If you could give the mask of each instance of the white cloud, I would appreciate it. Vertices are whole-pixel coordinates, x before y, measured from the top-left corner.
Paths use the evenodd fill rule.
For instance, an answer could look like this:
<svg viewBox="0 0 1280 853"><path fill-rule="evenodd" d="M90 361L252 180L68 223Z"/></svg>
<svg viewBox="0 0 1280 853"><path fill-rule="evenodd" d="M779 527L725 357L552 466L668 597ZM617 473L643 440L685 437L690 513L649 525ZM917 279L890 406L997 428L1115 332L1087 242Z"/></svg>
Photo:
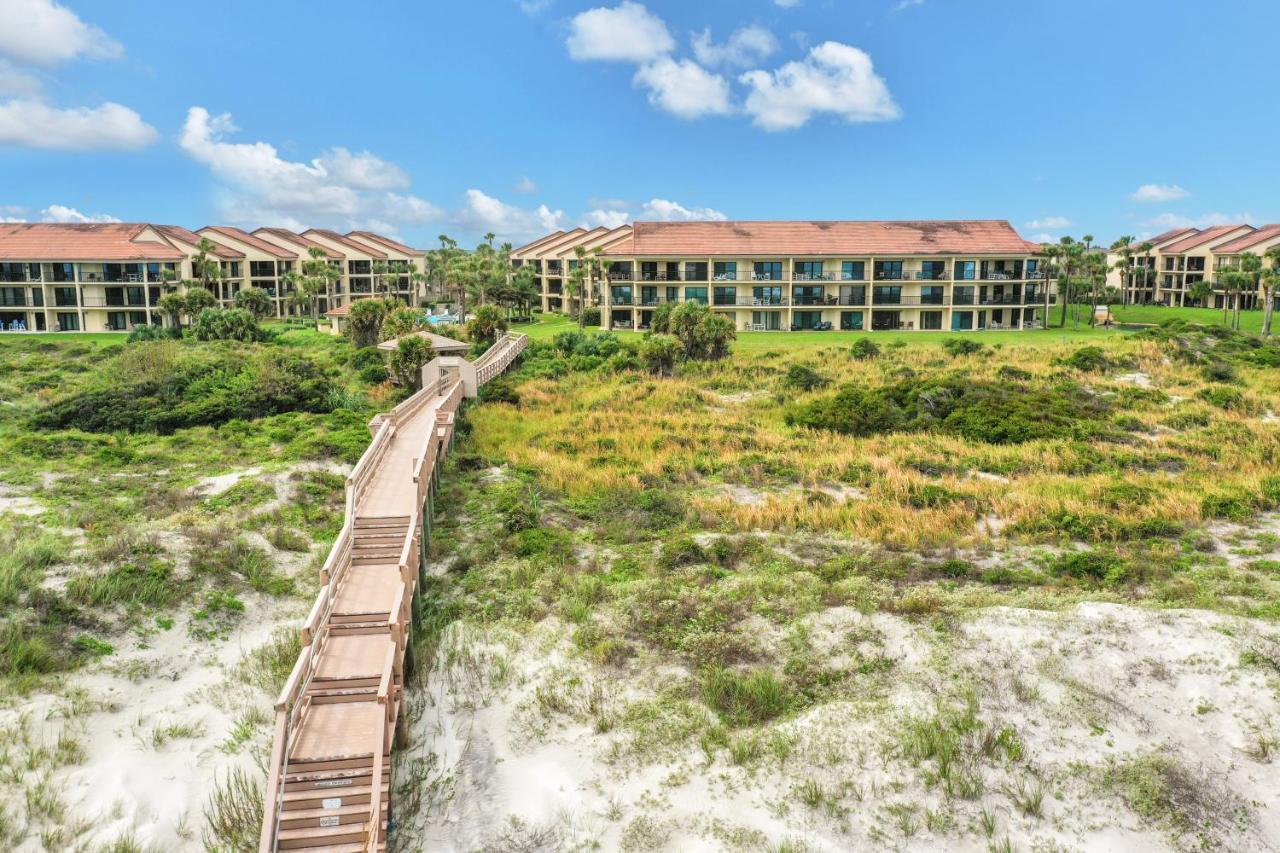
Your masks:
<svg viewBox="0 0 1280 853"><path fill-rule="evenodd" d="M1055 238L1054 236L1047 233L1038 233L1029 238L1030 241L1036 243L1056 243L1058 238Z"/></svg>
<svg viewBox="0 0 1280 853"><path fill-rule="evenodd" d="M1170 202L1188 197L1190 193L1179 185L1151 184L1146 184L1141 186L1131 195L1131 199L1138 202L1153 203Z"/></svg>
<svg viewBox="0 0 1280 853"><path fill-rule="evenodd" d="M40 92L42 88L41 81L35 76L15 66L7 60L0 58L0 95L11 96L25 96L34 95Z"/></svg>
<svg viewBox="0 0 1280 853"><path fill-rule="evenodd" d="M464 227L479 232L495 232L500 239L514 239L537 236L561 229L565 216L562 210L551 211L545 204L533 209L526 209L504 202L477 189L469 189L466 193L466 204L455 216L456 223Z"/></svg>
<svg viewBox="0 0 1280 853"><path fill-rule="evenodd" d="M74 208L57 204L53 204L41 210L41 221L51 223L75 223L79 224L102 223L116 223L122 220L106 214L87 215Z"/></svg>
<svg viewBox="0 0 1280 853"><path fill-rule="evenodd" d="M614 210L596 209L588 212L583 219L583 226L590 228L601 226L612 229L618 227L631 221L631 216L627 210Z"/></svg>
<svg viewBox="0 0 1280 853"><path fill-rule="evenodd" d="M1143 222L1142 225L1160 230L1166 230L1174 228L1205 228L1218 225L1247 223L1255 218L1248 212L1231 214L1218 212L1213 212L1196 217L1192 217L1171 213L1163 213Z"/></svg>
<svg viewBox="0 0 1280 853"><path fill-rule="evenodd" d="M899 0L896 4L894 8L895 11L902 11L909 8L923 5L926 0Z"/></svg>
<svg viewBox="0 0 1280 853"><path fill-rule="evenodd" d="M0 142L34 148L61 150L138 149L150 144L157 136L156 130L141 119L138 113L117 103L107 102L96 108L85 107L58 109L38 100L21 98L0 103Z"/></svg>
<svg viewBox="0 0 1280 853"><path fill-rule="evenodd" d="M410 178L402 168L367 151L353 152L343 147L333 147L308 162L287 160L268 142L230 142L224 137L238 131L229 113L213 116L203 107L191 107L179 138L180 147L194 160L208 167L220 185L215 196L221 216L232 223L249 225L276 224L291 228L325 226L393 231L404 226L446 221L448 214L439 207L409 192Z"/></svg>
<svg viewBox="0 0 1280 853"><path fill-rule="evenodd" d="M714 67L722 65L738 67L748 67L767 58L778 49L778 43L771 31L759 25L743 26L735 31L723 45L713 44L710 28L705 29L700 33L693 34L692 41L693 52L698 61L704 65Z"/></svg>
<svg viewBox="0 0 1280 853"><path fill-rule="evenodd" d="M838 42L828 41L812 49L805 60L789 62L773 72L757 70L744 73L739 79L752 89L746 100L746 109L757 126L771 132L801 127L817 113L831 113L851 122L887 121L898 118L901 114L884 81L875 73L870 56L861 50Z"/></svg>
<svg viewBox="0 0 1280 853"><path fill-rule="evenodd" d="M774 0L776 5L783 8L791 8L799 5L800 0Z"/></svg>
<svg viewBox="0 0 1280 853"><path fill-rule="evenodd" d="M551 4L551 0L517 0L517 4L524 13L531 16L536 15L548 8Z"/></svg>
<svg viewBox="0 0 1280 853"><path fill-rule="evenodd" d="M1039 219L1032 220L1026 224L1028 228L1046 230L1062 229L1074 225L1073 221L1066 217L1056 216L1050 216Z"/></svg>
<svg viewBox="0 0 1280 853"><path fill-rule="evenodd" d="M5 23L0 29L0 52L8 55L21 63L46 67L52 67L78 57L108 59L115 59L124 54L122 46L98 28L83 22L75 13L51 0L0 0L0 20Z"/></svg>
<svg viewBox="0 0 1280 853"><path fill-rule="evenodd" d="M650 12L644 5L628 0L624 0L616 8L598 7L579 13L570 21L570 32L566 44L571 58L581 61L590 60L623 61L642 63L670 53L675 48L675 42L663 20Z"/></svg>
<svg viewBox="0 0 1280 853"><path fill-rule="evenodd" d="M537 183L527 176L523 176L517 181L514 188L516 192L524 194L529 194L537 192L538 188Z"/></svg>
<svg viewBox="0 0 1280 853"><path fill-rule="evenodd" d="M710 208L688 208L676 202L664 199L654 198L644 204L637 219L653 221L672 221L705 220L724 221L728 218L723 212Z"/></svg>
<svg viewBox="0 0 1280 853"><path fill-rule="evenodd" d="M692 119L707 115L722 115L732 112L728 80L720 75L709 72L690 59L675 60L668 57L661 57L641 67L635 74L634 83L649 89L648 100L652 105L681 118Z"/></svg>

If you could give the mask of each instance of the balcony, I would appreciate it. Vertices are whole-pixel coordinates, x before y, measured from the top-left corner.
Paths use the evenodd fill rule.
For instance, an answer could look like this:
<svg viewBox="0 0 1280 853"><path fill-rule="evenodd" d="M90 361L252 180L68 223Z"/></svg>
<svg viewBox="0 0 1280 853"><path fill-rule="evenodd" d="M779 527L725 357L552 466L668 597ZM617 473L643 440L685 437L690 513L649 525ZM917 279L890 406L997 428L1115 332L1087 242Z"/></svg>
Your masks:
<svg viewBox="0 0 1280 853"><path fill-rule="evenodd" d="M914 279L921 281L935 281L947 279L947 269L930 271L918 271L914 273Z"/></svg>
<svg viewBox="0 0 1280 853"><path fill-rule="evenodd" d="M945 295L940 294L934 295L875 295L872 302L872 306L944 306L950 303Z"/></svg>
<svg viewBox="0 0 1280 853"><path fill-rule="evenodd" d="M0 297L0 308L26 307L31 304L23 295L13 296L5 295Z"/></svg>
<svg viewBox="0 0 1280 853"><path fill-rule="evenodd" d="M874 279L878 281L897 281L904 280L905 275L902 271L888 270L882 270L874 272Z"/></svg>
<svg viewBox="0 0 1280 853"><path fill-rule="evenodd" d="M147 307L145 300L131 300L123 298L86 296L82 298L82 303L83 307L92 308L143 308Z"/></svg>
<svg viewBox="0 0 1280 853"><path fill-rule="evenodd" d="M793 277L793 281L800 282L810 282L815 281L822 282L839 280L839 274L830 272L824 272L822 273L796 273Z"/></svg>
<svg viewBox="0 0 1280 853"><path fill-rule="evenodd" d="M980 279L986 281L998 281L1021 280L1021 272L1016 270L985 270L981 272Z"/></svg>

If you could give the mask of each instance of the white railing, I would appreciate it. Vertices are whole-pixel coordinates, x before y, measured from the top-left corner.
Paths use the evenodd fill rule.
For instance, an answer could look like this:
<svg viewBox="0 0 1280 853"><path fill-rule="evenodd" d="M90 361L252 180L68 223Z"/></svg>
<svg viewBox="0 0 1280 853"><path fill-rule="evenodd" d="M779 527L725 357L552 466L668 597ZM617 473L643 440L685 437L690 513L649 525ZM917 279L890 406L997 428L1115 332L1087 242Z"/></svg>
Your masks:
<svg viewBox="0 0 1280 853"><path fill-rule="evenodd" d="M259 848L262 853L276 851L290 747L310 706L309 688L329 633L329 624L339 588L351 564L357 510L395 438L399 426L432 410L432 422L407 473L416 484L417 499L397 562L402 581L388 618L389 651L376 696L384 711L375 746L369 820L366 825L365 850L376 851L381 824L381 772L396 717L395 678L400 675L407 642L412 599L421 562L422 513L436 465L450 445L456 414L465 393L462 381L446 375L433 387L424 388L371 422L372 441L346 480L344 523L320 571L321 588L302 627L300 655L275 704L276 720L267 784L267 793ZM476 363L478 384L484 384L510 365L528 344L526 335L503 335Z"/></svg>

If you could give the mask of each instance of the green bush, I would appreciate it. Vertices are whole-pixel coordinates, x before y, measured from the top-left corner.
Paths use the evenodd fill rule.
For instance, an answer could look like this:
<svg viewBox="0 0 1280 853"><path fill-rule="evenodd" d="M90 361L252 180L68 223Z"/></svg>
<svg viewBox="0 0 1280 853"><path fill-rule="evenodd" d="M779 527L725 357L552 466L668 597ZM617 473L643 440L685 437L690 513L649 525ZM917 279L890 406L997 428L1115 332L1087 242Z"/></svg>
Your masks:
<svg viewBox="0 0 1280 853"><path fill-rule="evenodd" d="M200 312L192 326L193 335L196 339L206 341L216 340L261 341L265 336L255 316L247 310L237 308L229 309L207 308Z"/></svg>
<svg viewBox="0 0 1280 853"><path fill-rule="evenodd" d="M523 483L514 482L503 485L496 490L495 507L506 530L510 533L516 533L538 527L541 522L541 499L535 490Z"/></svg>
<svg viewBox="0 0 1280 853"><path fill-rule="evenodd" d="M831 383L829 379L806 365L792 364L788 370L782 381L785 387L807 392L826 387Z"/></svg>
<svg viewBox="0 0 1280 853"><path fill-rule="evenodd" d="M798 706L799 698L770 670L758 670L742 674L723 668L716 668L707 672L702 678L702 692L704 700L718 714L725 724L736 727L761 724L782 715Z"/></svg>
<svg viewBox="0 0 1280 853"><path fill-rule="evenodd" d="M856 340L850 348L850 353L851 357L857 360L868 360L876 358L880 355L880 347L873 341L869 338L863 337Z"/></svg>
<svg viewBox="0 0 1280 853"><path fill-rule="evenodd" d="M601 323L601 313L599 308L588 308L582 312L582 323L584 327L599 327Z"/></svg>
<svg viewBox="0 0 1280 853"><path fill-rule="evenodd" d="M639 354L646 368L649 372L659 376L669 376L673 373L675 364L683 356L683 347L677 339L669 335L663 334L654 334L646 337L641 344Z"/></svg>
<svg viewBox="0 0 1280 853"><path fill-rule="evenodd" d="M1059 577L1067 577L1080 581L1096 583L1115 583L1123 580L1125 564L1123 559L1114 554L1096 551L1074 551L1058 556L1049 567L1052 574Z"/></svg>
<svg viewBox="0 0 1280 853"><path fill-rule="evenodd" d="M1247 407L1244 395L1236 388L1221 386L1216 386L1202 389L1197 393L1197 397L1221 409L1233 411L1245 411Z"/></svg>
<svg viewBox="0 0 1280 853"><path fill-rule="evenodd" d="M1084 346L1062 360L1065 365L1084 372L1100 372L1108 370L1111 366L1111 362L1103 349L1097 346Z"/></svg>
<svg viewBox="0 0 1280 853"><path fill-rule="evenodd" d="M942 341L942 347L945 352L953 357L957 357L979 353L985 349L984 345L978 341L964 337L949 337Z"/></svg>

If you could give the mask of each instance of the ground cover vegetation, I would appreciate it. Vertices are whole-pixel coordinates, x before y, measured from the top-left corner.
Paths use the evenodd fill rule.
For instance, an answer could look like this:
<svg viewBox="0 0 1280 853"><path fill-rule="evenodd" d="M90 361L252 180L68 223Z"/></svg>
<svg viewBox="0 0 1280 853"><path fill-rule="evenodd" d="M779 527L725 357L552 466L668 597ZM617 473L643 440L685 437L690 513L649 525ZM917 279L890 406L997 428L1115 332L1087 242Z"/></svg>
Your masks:
<svg viewBox="0 0 1280 853"><path fill-rule="evenodd" d="M447 474L431 545L434 574L418 641L435 651L430 701L410 699L421 756L410 759L397 795L407 841L476 846L592 842L634 850L709 839L728 849L855 849L917 844L973 849L1080 850L1114 830L1142 849L1267 849L1279 827L1267 804L1276 786L1255 787L1275 752L1280 695L1280 522L1278 345L1228 328L1176 323L1137 333L1035 339L1035 333L900 342L889 337L790 347L785 336L766 337L772 348L720 357L661 332L647 337L562 331L530 345L518 370L486 386ZM574 775L580 815L520 816L497 832L484 785L494 772L511 784L551 766ZM465 725L498 750L498 769L442 765L449 750L439 731ZM483 828L464 834L470 790Z"/></svg>

